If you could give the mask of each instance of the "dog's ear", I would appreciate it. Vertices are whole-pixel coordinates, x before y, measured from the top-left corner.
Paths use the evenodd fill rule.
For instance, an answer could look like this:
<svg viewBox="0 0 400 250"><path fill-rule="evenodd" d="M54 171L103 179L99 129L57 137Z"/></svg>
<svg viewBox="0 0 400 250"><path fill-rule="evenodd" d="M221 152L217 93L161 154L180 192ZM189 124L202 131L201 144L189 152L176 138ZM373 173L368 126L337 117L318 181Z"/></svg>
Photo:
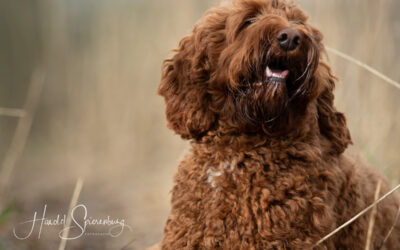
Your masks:
<svg viewBox="0 0 400 250"><path fill-rule="evenodd" d="M195 27L191 35L183 38L180 42L178 48L174 50L175 54L172 58L164 61L162 68L162 77L160 85L158 89L158 93L165 98L166 108L166 117L168 122L168 126L185 139L199 139L209 131L216 123L216 114L210 108L211 99L209 81L214 67L213 62L216 64L219 51L224 46L220 46L225 42L224 25L224 17L217 12L216 15L211 15L204 17Z"/></svg>
<svg viewBox="0 0 400 250"><path fill-rule="evenodd" d="M321 92L317 100L318 110L318 121L321 134L327 138L331 143L331 147L330 152L334 154L340 154L345 151L348 145L352 143L350 133L346 124L346 119L343 113L338 112L334 106L334 96L333 92L337 78L331 73L329 66L324 63L320 62L320 64L315 75L316 79L321 85Z"/></svg>

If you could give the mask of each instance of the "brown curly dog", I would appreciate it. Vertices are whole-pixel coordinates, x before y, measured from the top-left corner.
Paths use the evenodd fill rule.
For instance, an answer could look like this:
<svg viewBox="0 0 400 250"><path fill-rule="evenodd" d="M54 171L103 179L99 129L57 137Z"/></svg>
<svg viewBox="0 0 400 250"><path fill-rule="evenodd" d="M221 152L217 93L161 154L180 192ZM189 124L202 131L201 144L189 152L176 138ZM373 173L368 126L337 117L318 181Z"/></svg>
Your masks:
<svg viewBox="0 0 400 250"><path fill-rule="evenodd" d="M389 191L389 183L372 169L344 152L351 141L344 115L335 109L333 91L336 79L327 64L323 62L321 56L324 52L321 33L307 22L307 16L293 3L282 0L237 0L208 11L195 26L192 34L182 39L172 58L164 61L159 94L165 98L168 126L184 138L191 141L191 151L180 163L172 192L172 211L166 223L161 249L312 249L319 240L372 203L378 180L382 180L381 195ZM367 213L350 225L314 249L365 249L370 213ZM391 196L378 206L371 246L374 250L382 243L393 223L399 204L395 196ZM398 225L384 246L385 249L400 249L400 225Z"/></svg>

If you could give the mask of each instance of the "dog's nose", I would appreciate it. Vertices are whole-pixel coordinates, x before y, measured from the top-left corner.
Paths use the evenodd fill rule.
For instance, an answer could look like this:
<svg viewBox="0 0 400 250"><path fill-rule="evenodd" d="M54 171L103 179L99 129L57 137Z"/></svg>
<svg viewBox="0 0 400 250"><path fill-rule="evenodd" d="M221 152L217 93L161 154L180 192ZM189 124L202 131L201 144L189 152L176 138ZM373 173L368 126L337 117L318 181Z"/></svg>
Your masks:
<svg viewBox="0 0 400 250"><path fill-rule="evenodd" d="M301 35L297 30L290 28L285 28L281 30L278 33L276 38L281 48L287 51L292 51L294 50L300 45L301 41Z"/></svg>

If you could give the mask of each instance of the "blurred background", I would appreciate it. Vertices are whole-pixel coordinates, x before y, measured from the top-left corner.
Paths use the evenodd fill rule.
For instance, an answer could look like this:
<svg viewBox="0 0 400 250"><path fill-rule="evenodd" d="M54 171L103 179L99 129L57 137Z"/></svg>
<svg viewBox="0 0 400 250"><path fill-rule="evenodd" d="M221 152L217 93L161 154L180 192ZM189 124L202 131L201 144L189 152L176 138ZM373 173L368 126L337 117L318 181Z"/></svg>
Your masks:
<svg viewBox="0 0 400 250"><path fill-rule="evenodd" d="M169 50L176 47L181 37L189 33L195 23L207 9L218 4L216 0L0 0L0 115L0 170L7 185L0 192L0 250L7 249L59 249L61 226L43 226L40 234L38 222L28 240L19 240L14 236L13 228L21 235L28 235L33 223L22 226L18 223L32 220L35 210L41 217L46 204L46 217L53 219L68 212L73 191L78 178L83 177L83 187L77 203L87 206L88 217L99 218L123 219L133 230L126 230L118 237L86 235L68 242L65 249L141 249L159 241L168 213L172 178L180 158L188 145L166 128L163 99L156 95L162 61L170 55ZM328 53L330 62L341 81L336 90L336 106L346 113L355 145L352 149L377 168L395 184L400 183L400 90L390 85L355 65ZM325 44L359 59L395 80L400 81L400 1L392 0L297 0L298 4L309 14L312 23L325 34ZM90 227L92 232L103 232L106 226ZM24 116L20 109L29 111Z"/></svg>

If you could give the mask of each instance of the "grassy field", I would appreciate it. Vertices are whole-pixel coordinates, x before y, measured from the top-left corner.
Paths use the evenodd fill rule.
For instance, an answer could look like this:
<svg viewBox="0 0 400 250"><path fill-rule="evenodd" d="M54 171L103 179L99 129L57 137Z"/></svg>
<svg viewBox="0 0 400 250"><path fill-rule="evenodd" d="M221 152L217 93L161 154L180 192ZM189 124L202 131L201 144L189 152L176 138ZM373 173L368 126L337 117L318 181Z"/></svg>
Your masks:
<svg viewBox="0 0 400 250"><path fill-rule="evenodd" d="M205 10L218 3L210 0L84 0L46 0L22 1L0 0L0 107L24 108L33 72L41 71L44 76L44 86L25 148L14 167L6 191L0 199L2 207L11 204L10 213L0 217L0 250L57 249L60 241L58 236L61 226L44 227L40 237L38 227L28 240L17 240L12 232L18 223L32 219L34 211L41 213L47 203L46 216L52 218L67 212L76 181L81 176L84 180L79 202L87 206L89 216L96 218L108 217L123 219L132 227L119 237L99 236L87 236L67 242L67 249L120 249L132 241L127 249L140 249L160 240L164 223L169 212L169 192L177 162L188 145L166 128L163 100L156 95L162 60L170 55L168 51L177 46L179 39L188 33ZM393 184L400 183L400 91L355 65L328 53L330 62L341 81L336 90L336 105L346 113L355 144L352 149L389 177ZM400 2L393 0L378 1L368 0L298 0L299 4L308 12L312 23L324 32L326 45L346 53L366 63L395 80L400 81L400 15ZM19 120L14 117L0 116L0 163L6 158ZM20 235L28 234L30 227L19 228ZM105 228L94 227L98 232Z"/></svg>

